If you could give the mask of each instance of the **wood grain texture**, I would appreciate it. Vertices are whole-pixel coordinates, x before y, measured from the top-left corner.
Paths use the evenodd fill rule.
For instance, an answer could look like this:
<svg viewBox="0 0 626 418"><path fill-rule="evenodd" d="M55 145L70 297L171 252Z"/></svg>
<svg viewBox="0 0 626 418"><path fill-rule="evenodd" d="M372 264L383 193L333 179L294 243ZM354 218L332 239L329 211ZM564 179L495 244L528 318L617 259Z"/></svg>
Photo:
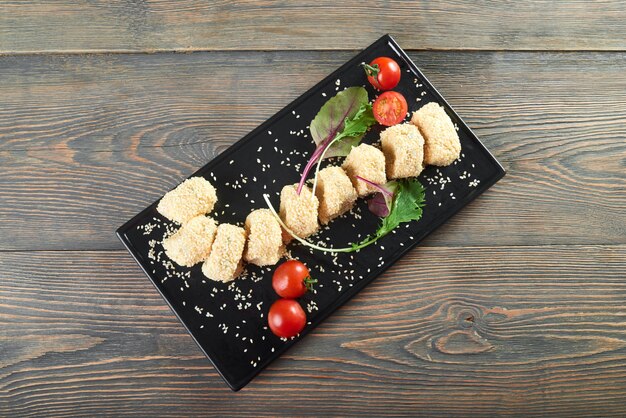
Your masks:
<svg viewBox="0 0 626 418"><path fill-rule="evenodd" d="M107 416L463 416L626 416L626 123L626 2L582 0L509 2L473 1L304 2L164 0L60 0L52 2L0 1L0 416L30 417ZM507 176L384 274L236 395L232 394L113 234L114 229L384 33L391 33L435 85L508 170ZM145 54L165 51L206 52Z"/></svg>
<svg viewBox="0 0 626 418"><path fill-rule="evenodd" d="M147 55L10 57L0 58L0 93L3 98L0 119L0 250L37 249L121 249L112 231L349 58L353 52L271 52L267 53L212 53ZM580 53L411 53L413 59L509 171L504 180L457 216L427 242L432 245L626 244L626 226L622 220L626 206L626 130L623 116L626 112L626 80L623 76L626 54Z"/></svg>
<svg viewBox="0 0 626 418"><path fill-rule="evenodd" d="M169 1L162 0L130 1L59 0L54 2L6 1L0 5L0 53L78 51L152 51L175 50L180 51L213 50L356 49L364 47L383 34L391 32L405 49L622 50L626 49L626 5L620 0L590 1L583 0L507 2L462 0L433 2L427 1L392 1L384 2L342 1L340 5L334 1L211 1L191 0Z"/></svg>
<svg viewBox="0 0 626 418"><path fill-rule="evenodd" d="M626 246L557 246L462 248L420 247L410 253L240 392L231 393L125 251L0 253L0 351L0 416L134 415L187 416L249 416L290 414L379 415L512 415L613 416L626 414L626 342L624 302L626 298Z"/></svg>

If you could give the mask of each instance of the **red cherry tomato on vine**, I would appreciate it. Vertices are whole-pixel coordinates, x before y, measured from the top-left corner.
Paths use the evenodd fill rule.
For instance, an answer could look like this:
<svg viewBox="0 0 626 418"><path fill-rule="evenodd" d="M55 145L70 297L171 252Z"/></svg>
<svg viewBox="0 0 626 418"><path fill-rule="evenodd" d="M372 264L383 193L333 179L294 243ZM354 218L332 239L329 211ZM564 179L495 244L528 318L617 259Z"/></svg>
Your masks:
<svg viewBox="0 0 626 418"><path fill-rule="evenodd" d="M402 122L406 116L408 111L408 106L406 100L402 94L394 91L388 91L383 93L374 101L372 109L375 119L381 124L385 126L391 126Z"/></svg>
<svg viewBox="0 0 626 418"><path fill-rule="evenodd" d="M284 338L289 338L298 334L304 329L306 322L306 314L298 302L291 299L279 299L271 305L268 316L268 323L271 330L276 336Z"/></svg>
<svg viewBox="0 0 626 418"><path fill-rule="evenodd" d="M312 290L312 285L318 280L311 278L309 270L303 263L297 260L287 260L278 267L274 272L272 280L272 285L276 293L283 298L294 299L300 297L306 293L307 289Z"/></svg>
<svg viewBox="0 0 626 418"><path fill-rule="evenodd" d="M363 64L366 74L371 85L378 89L383 91L390 90L397 86L401 77L401 69L396 61L387 57L378 57L372 61L369 65Z"/></svg>

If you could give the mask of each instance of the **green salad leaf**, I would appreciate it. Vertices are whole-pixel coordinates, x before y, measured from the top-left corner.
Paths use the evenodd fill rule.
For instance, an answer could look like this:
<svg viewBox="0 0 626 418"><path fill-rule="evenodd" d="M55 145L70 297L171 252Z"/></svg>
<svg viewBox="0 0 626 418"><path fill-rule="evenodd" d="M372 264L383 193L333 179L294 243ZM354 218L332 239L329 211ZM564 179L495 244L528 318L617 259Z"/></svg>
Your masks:
<svg viewBox="0 0 626 418"><path fill-rule="evenodd" d="M376 123L366 89L362 87L350 87L338 93L323 105L311 123L310 128L311 135L317 146L306 165L303 171L298 187L299 194L311 169L316 165L313 193L315 190L317 177L322 159L337 156L347 156L352 147L357 145L369 128Z"/></svg>
<svg viewBox="0 0 626 418"><path fill-rule="evenodd" d="M364 135L371 126L376 123L372 110L372 105L367 102L361 104L357 112L350 118L346 119L343 128L328 145L321 157L320 161L326 158L337 156L347 156L353 146L357 146Z"/></svg>
<svg viewBox="0 0 626 418"><path fill-rule="evenodd" d="M389 214L383 218L379 229L374 233L361 242L353 244L352 247L355 251L370 245L389 233L401 224L421 219L425 198L425 189L417 179L406 179L408 180L397 181L394 196Z"/></svg>

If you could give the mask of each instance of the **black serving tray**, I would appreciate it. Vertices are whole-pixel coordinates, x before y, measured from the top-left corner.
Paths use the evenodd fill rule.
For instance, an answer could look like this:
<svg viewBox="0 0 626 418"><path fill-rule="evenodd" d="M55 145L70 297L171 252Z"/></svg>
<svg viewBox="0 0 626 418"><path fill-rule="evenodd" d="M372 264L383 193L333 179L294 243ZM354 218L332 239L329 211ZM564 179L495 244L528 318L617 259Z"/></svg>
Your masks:
<svg viewBox="0 0 626 418"><path fill-rule="evenodd" d="M308 293L299 300L307 312L308 324L299 336L287 341L275 337L267 327L266 318L270 306L277 297L271 286L272 268L248 266L246 275L228 284L213 282L204 277L198 265L192 268L172 268L158 243L171 224L157 213L155 202L118 229L117 235L230 387L236 392L252 380L262 369L301 339L335 310L357 293L444 222L505 175L502 167L390 36L385 35L192 175L205 176L217 188L218 202L211 216L222 222L242 224L250 210L266 207L262 195L268 192L276 209L279 204L278 194L284 185L298 182L300 171L314 147L307 127L325 101L347 86L364 85L372 100L377 93L369 85L359 64L381 56L393 57L402 69L402 78L396 90L406 96L410 112L433 100L444 106L458 128L462 149L461 159L445 168L428 167L418 178L426 188L426 204L422 219L403 225L377 243L357 253L336 255L314 252L295 242L288 246L292 256L306 263L319 282L315 293ZM338 247L359 240L376 230L380 219L368 212L364 199L360 199L356 210L361 216L346 215L334 221L314 238ZM381 129L374 127L362 142L376 142Z"/></svg>

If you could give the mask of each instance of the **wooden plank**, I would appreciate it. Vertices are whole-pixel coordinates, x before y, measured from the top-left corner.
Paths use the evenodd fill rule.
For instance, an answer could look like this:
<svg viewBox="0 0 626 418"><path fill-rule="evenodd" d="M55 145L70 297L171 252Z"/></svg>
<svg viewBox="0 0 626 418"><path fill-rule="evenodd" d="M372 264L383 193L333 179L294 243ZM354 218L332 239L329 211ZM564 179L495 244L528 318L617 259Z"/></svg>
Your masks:
<svg viewBox="0 0 626 418"><path fill-rule="evenodd" d="M107 2L61 0L43 3L33 1L3 2L0 6L0 53L62 52L67 51L152 51L243 50L361 49L384 33L394 34L402 46L408 49L422 49L605 50L626 50L626 5L620 0L593 2L583 0L514 2L475 1L467 0L438 2L420 1L366 2L352 0L339 3L332 1L271 2L178 0L174 1L152 0L137 2L119 0Z"/></svg>
<svg viewBox="0 0 626 418"><path fill-rule="evenodd" d="M0 416L129 415L190 416L322 415L382 415L391 411L396 415L512 415L614 416L626 414L626 341L624 303L626 299L626 245L462 248L426 247L415 249L238 394L231 393L125 251L39 252L0 253L0 350Z"/></svg>
<svg viewBox="0 0 626 418"><path fill-rule="evenodd" d="M349 52L271 52L267 53L213 53L148 55L3 57L0 61L0 93L3 101L0 114L0 250L29 249L121 249L112 233L117 227L353 55ZM510 172L504 180L442 228L428 241L429 245L501 245L626 243L623 215L626 205L626 179L622 162L626 155L626 130L622 121L626 110L626 54L580 53L539 54L525 53L412 53L412 57Z"/></svg>

